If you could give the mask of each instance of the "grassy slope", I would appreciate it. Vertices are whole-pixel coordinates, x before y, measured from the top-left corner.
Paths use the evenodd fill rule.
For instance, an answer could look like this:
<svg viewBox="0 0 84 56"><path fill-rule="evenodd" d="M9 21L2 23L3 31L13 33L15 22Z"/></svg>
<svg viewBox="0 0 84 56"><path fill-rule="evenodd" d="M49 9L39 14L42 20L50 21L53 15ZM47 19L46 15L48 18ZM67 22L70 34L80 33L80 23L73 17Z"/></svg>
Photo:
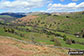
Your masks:
<svg viewBox="0 0 84 56"><path fill-rule="evenodd" d="M36 16L40 16L36 19L34 19L30 21L29 20L28 24L36 25L40 27L45 27L50 29L59 30L63 30L69 33L72 33L73 34L81 31L84 27L83 24L84 26L84 21L83 17L84 19L84 14L79 13L77 14L78 13L74 13L72 14L64 15L56 16L52 16L44 15L40 14ZM68 16L69 16L69 18L65 17ZM27 23L27 22L23 22L26 23ZM25 19L25 18L24 17L24 19ZM26 17L26 19L27 19L27 18ZM22 21L21 20L21 22L22 22Z"/></svg>
<svg viewBox="0 0 84 56"><path fill-rule="evenodd" d="M84 22L83 21L84 21L83 17L84 18L84 15L80 13L69 14L69 15L61 15L61 16L48 16L48 15L43 15L41 14L41 15L39 14L38 16L40 17L36 19L31 20L28 24L31 24L31 25L37 25L39 27L49 28L50 29L58 30L59 29L59 30L63 30L69 33L73 34L78 32L81 32L81 30L84 28L83 24L84 25ZM79 42L84 42L84 39L83 38L77 38L73 35L66 34L61 32L55 32L61 34L61 35L66 35L67 36L67 38L69 38ZM70 45L70 46L65 44L63 46L68 46L69 47L75 48L76 46L79 46L77 48L80 48L81 49L81 48L84 49L83 47L83 45L79 45L79 44L73 44L73 45ZM66 17L66 16L69 16L69 18ZM79 47L80 46L80 47Z"/></svg>
<svg viewBox="0 0 84 56"><path fill-rule="evenodd" d="M68 15L71 17L67 18L65 17L66 15L59 16L55 16L41 15L37 15L40 17L36 19L34 19L28 23L32 25L37 25L38 27L42 27L51 29L58 30L58 29L61 30L67 31L69 33L73 34L77 32L79 32L84 28L83 24L84 26L84 21L83 23L84 19L83 20L84 16L84 15L80 14L80 17L79 14L76 14L72 15L74 14L70 15L72 14ZM0 28L1 31L0 34L1 35L9 36L14 37L21 39L27 39L32 40L32 37L35 38L34 41L39 42L46 44L49 44L50 45L55 43L49 40L53 39L51 38L57 38L53 35L49 35L49 37L47 34L43 33L42 34L34 32L28 32L15 30L19 33L20 31L20 33L24 33L25 34L25 38L24 36L23 38L13 34L7 33L4 32L2 28ZM64 42L66 41L63 41L63 39L58 38L60 41L62 45L62 47L66 47L78 49L84 49L84 45L76 44L69 45ZM84 42L84 39L82 38L77 38L73 35L71 35L64 33L56 31L52 31L55 33L58 33L62 35L66 35L68 39L69 38L75 40L75 41ZM27 26L25 27L19 27L22 28L28 28L32 30L33 29L34 30L36 30L31 27ZM42 28L38 28L39 30Z"/></svg>
<svg viewBox="0 0 84 56"><path fill-rule="evenodd" d="M1 18L0 22L10 23L12 21L16 20L17 18L11 16L5 15L0 15L0 20Z"/></svg>
<svg viewBox="0 0 84 56"><path fill-rule="evenodd" d="M73 16L73 14L68 16L72 16L70 18L67 18L63 15L63 16L47 16L47 15L39 15L40 17L37 19L32 20L33 23L35 25L35 24L38 24L38 26L40 26L40 27L47 27L48 28L57 30L56 29L60 29L60 30L68 30L69 33L76 33L76 32L80 32L83 29L84 22L83 21L84 21L83 17L84 18L84 15L82 15L80 14L81 18L78 15L75 15ZM76 18L76 17L79 17L79 18ZM44 23L42 24L42 23ZM31 24L31 23L30 23ZM50 25L51 25L51 26ZM50 27L49 27L50 26Z"/></svg>
<svg viewBox="0 0 84 56"><path fill-rule="evenodd" d="M26 44L25 42L25 44L21 42L19 42L15 40L10 39L3 36L0 36L0 56L12 56L10 55L15 56L70 56L67 54L68 50L67 49L57 48L51 48L44 46L38 46L31 44Z"/></svg>
<svg viewBox="0 0 84 56"><path fill-rule="evenodd" d="M5 15L0 15L0 18L11 18L11 16Z"/></svg>
<svg viewBox="0 0 84 56"><path fill-rule="evenodd" d="M23 37L21 37L17 35L9 33L4 32L3 28L0 27L0 35L5 36L15 37L15 38L27 41L30 40L32 40L32 36L34 39L34 41L38 42L49 45L53 45L54 43L55 42L49 41L53 38L57 38L53 35L46 35L45 33L41 34L40 33L30 32L21 31L15 30L19 33L22 33L26 35ZM77 49L84 49L84 45L76 44L69 45L64 42L63 39L58 38L60 41L62 45L62 47L67 47ZM82 39L78 40L80 39L78 39L75 37L72 39L76 38L75 39L80 41L81 40L84 40ZM62 35L66 33L63 33L57 32L55 33L60 33ZM29 28L31 27L27 27L25 28ZM71 35L68 37L69 38ZM21 28L21 27L20 26L20 28ZM22 28L23 28L23 27L22 26Z"/></svg>

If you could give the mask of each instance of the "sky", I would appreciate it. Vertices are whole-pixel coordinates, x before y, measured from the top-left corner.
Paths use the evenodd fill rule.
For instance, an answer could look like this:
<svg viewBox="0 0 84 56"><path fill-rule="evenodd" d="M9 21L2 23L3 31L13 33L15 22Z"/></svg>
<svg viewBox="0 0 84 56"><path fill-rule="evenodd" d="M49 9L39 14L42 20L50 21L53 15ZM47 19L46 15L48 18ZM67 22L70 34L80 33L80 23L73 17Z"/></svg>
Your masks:
<svg viewBox="0 0 84 56"><path fill-rule="evenodd" d="M24 13L33 12L73 12L84 11L84 0L0 0L0 13L5 12L20 12Z"/></svg>

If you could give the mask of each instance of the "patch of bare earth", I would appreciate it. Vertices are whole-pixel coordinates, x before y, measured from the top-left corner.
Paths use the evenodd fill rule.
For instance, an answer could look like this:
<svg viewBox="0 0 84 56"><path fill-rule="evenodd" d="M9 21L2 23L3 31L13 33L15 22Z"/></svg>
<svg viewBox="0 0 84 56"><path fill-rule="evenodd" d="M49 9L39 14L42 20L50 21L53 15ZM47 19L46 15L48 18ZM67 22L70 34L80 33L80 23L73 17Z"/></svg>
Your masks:
<svg viewBox="0 0 84 56"><path fill-rule="evenodd" d="M51 48L44 46L38 46L31 44L26 44L13 40L6 38L2 36L0 36L0 56L68 56L67 51L67 50L60 48Z"/></svg>

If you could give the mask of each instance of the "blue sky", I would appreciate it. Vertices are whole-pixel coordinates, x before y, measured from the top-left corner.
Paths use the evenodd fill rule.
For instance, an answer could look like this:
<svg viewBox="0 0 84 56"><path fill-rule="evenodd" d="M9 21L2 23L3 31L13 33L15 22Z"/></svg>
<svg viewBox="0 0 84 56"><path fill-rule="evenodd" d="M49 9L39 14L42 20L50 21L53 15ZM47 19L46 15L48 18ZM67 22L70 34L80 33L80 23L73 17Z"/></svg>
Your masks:
<svg viewBox="0 0 84 56"><path fill-rule="evenodd" d="M53 0L53 3L58 3L65 4L72 3L76 2L74 3L81 4L79 3L84 2L84 0L63 0L65 1L59 0Z"/></svg>
<svg viewBox="0 0 84 56"><path fill-rule="evenodd" d="M43 12L71 12L84 11L84 0L0 0L0 12L25 12L23 13L30 12L40 12L38 11Z"/></svg>

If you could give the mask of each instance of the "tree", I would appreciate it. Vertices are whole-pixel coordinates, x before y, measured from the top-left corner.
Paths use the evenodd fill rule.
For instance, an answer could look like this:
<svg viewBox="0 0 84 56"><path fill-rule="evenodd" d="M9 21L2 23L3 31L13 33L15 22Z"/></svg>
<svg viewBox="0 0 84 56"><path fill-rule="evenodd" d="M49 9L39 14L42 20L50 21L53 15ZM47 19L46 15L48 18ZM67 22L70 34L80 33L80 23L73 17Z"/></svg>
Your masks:
<svg viewBox="0 0 84 56"><path fill-rule="evenodd" d="M3 30L6 32L9 30L5 29Z"/></svg>
<svg viewBox="0 0 84 56"><path fill-rule="evenodd" d="M6 30L10 33L11 32L10 29Z"/></svg>
<svg viewBox="0 0 84 56"><path fill-rule="evenodd" d="M53 25L51 24L48 26L51 27Z"/></svg>
<svg viewBox="0 0 84 56"><path fill-rule="evenodd" d="M63 40L66 41L67 40L66 35L62 36L64 37Z"/></svg>
<svg viewBox="0 0 84 56"><path fill-rule="evenodd" d="M15 32L14 29L11 29L11 33L14 33Z"/></svg>

